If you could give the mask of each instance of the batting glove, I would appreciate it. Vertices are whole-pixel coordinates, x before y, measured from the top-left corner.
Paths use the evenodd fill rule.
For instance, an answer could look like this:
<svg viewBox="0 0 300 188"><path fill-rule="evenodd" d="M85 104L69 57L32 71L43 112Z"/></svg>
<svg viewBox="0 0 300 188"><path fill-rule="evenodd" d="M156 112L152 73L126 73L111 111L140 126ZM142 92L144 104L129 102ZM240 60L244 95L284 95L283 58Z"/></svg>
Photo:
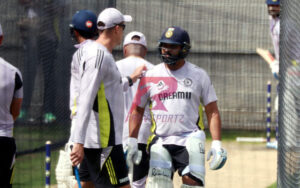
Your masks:
<svg viewBox="0 0 300 188"><path fill-rule="evenodd" d="M225 149L223 148L221 148L221 141L217 140L214 140L213 139L211 148L207 155L207 161L209 161L212 156L212 159L210 163L209 164L211 170L217 170L223 167L226 162L227 158L227 153Z"/></svg>
<svg viewBox="0 0 300 188"><path fill-rule="evenodd" d="M275 78L278 79L279 69L279 62L276 60L275 60L271 63L269 64L271 65L269 65L272 72Z"/></svg>
<svg viewBox="0 0 300 188"><path fill-rule="evenodd" d="M133 164L138 165L140 163L142 156L142 152L138 150L138 146L137 139L132 137L130 137L129 136L128 141L127 155L126 160L127 164L130 168Z"/></svg>

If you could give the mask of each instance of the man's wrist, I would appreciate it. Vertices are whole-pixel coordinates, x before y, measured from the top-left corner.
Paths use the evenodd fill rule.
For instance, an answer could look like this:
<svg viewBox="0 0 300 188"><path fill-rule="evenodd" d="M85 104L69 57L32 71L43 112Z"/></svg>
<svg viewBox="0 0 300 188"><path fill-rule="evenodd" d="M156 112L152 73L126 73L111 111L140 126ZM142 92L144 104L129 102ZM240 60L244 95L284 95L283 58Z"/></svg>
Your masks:
<svg viewBox="0 0 300 188"><path fill-rule="evenodd" d="M220 148L221 146L222 145L220 140L213 140L212 143L212 148Z"/></svg>
<svg viewBox="0 0 300 188"><path fill-rule="evenodd" d="M133 81L130 76L125 77L128 79L129 86L132 86L133 85Z"/></svg>

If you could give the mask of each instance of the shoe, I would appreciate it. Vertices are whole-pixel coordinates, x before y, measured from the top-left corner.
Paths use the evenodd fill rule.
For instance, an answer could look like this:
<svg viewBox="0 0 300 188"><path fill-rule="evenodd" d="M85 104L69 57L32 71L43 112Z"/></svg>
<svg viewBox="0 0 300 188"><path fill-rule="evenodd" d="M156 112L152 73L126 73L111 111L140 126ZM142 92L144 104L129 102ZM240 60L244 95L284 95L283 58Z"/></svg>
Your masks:
<svg viewBox="0 0 300 188"><path fill-rule="evenodd" d="M267 148L277 149L278 148L278 144L277 140L273 142L267 142L266 144Z"/></svg>
<svg viewBox="0 0 300 188"><path fill-rule="evenodd" d="M24 119L26 115L26 111L25 110L21 110L19 115L18 118L19 119Z"/></svg>
<svg viewBox="0 0 300 188"><path fill-rule="evenodd" d="M51 123L55 121L56 120L56 116L54 114L50 113L46 113L45 115L44 113L43 122L47 124L47 123Z"/></svg>
<svg viewBox="0 0 300 188"><path fill-rule="evenodd" d="M27 113L25 109L24 111L23 108L20 112L20 113L17 119L21 121L24 121L26 117Z"/></svg>

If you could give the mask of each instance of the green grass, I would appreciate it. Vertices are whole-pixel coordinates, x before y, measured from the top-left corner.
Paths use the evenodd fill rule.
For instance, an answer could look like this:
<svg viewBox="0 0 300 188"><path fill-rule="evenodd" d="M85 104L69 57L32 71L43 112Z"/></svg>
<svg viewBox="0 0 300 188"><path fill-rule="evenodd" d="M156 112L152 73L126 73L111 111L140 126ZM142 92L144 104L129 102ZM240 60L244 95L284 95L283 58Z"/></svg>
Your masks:
<svg viewBox="0 0 300 188"><path fill-rule="evenodd" d="M45 152L41 152L41 153L30 154L19 157L16 160L14 175L13 186L15 188L40 188L45 186ZM56 184L55 175L55 168L57 163L59 152L57 149L56 151L52 151L51 156L51 184Z"/></svg>
<svg viewBox="0 0 300 188"><path fill-rule="evenodd" d="M267 187L268 188L277 188L277 182L274 182L273 184Z"/></svg>
<svg viewBox="0 0 300 188"><path fill-rule="evenodd" d="M68 139L69 135L69 126L57 124L54 124L50 125L39 125L27 126L29 125L21 126L15 126L14 131L14 137L16 141L17 147L17 151L21 151L28 150L41 147L44 147L47 140L51 140L53 142L57 142L59 141Z"/></svg>

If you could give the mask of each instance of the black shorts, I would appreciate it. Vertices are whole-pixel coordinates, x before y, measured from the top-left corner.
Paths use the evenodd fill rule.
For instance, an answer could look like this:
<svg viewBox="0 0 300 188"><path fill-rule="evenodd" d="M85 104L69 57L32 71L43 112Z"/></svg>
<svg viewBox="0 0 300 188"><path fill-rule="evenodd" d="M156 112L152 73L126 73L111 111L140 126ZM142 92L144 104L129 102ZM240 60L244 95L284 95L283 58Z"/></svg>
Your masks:
<svg viewBox="0 0 300 188"><path fill-rule="evenodd" d="M80 176L80 180L85 181L92 181L96 188L105 187L117 187L129 184L128 171L126 164L125 158L122 145L116 145L118 146L109 147L102 149L92 149L84 148L84 153L85 153L83 162L80 166L79 171Z"/></svg>
<svg viewBox="0 0 300 188"><path fill-rule="evenodd" d="M142 157L141 161L139 165L134 165L133 174L133 181L136 181L141 179L147 175L148 173L149 167L149 163L150 155L146 152L146 148L147 146L148 145L139 143L138 145L138 149L142 151Z"/></svg>
<svg viewBox="0 0 300 188"><path fill-rule="evenodd" d="M188 151L187 151L185 146L181 146L175 145L170 144L170 145L167 144L162 146L166 149L167 149L170 155L172 160L172 164L174 168L174 171L178 170L178 173L181 177L183 171L189 164L189 156ZM203 183L201 180L194 176L190 173L186 174L184 175L186 175L195 181L201 184L198 185L203 185ZM150 148L158 139L158 137L155 137L150 144Z"/></svg>
<svg viewBox="0 0 300 188"><path fill-rule="evenodd" d="M4 151L0 156L0 187L11 187L13 177L12 174L13 174L15 157L16 149L15 139L14 138L6 137L0 137L0 147L2 151Z"/></svg>

